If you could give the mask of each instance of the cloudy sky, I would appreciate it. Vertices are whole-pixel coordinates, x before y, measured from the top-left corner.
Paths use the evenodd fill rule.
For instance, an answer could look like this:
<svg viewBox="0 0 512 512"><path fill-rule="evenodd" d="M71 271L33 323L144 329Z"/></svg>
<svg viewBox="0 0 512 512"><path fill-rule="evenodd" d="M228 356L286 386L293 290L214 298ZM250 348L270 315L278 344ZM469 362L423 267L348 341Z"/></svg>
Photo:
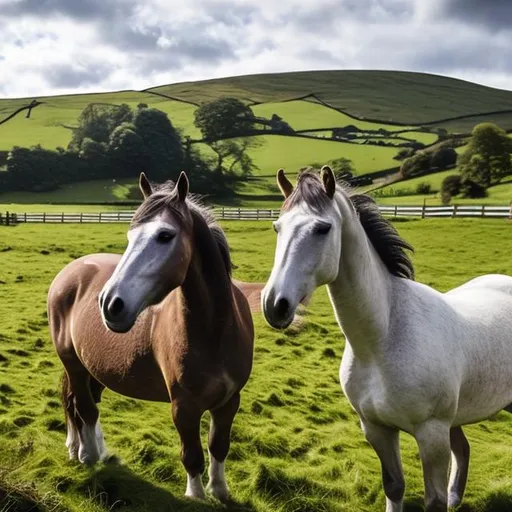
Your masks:
<svg viewBox="0 0 512 512"><path fill-rule="evenodd" d="M453 76L500 88L512 89L512 0L145 0L0 0L0 97L18 97L61 93L143 88L174 82L253 73L319 69L389 69L419 71Z"/></svg>

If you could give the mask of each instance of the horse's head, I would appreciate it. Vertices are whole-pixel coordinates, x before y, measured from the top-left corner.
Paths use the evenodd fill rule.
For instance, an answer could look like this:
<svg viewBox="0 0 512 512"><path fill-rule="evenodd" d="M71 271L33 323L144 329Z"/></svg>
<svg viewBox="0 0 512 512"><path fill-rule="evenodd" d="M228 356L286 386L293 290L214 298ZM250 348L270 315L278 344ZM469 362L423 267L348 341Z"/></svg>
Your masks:
<svg viewBox="0 0 512 512"><path fill-rule="evenodd" d="M184 282L192 256L192 217L186 201L189 188L189 184L186 174L182 172L173 188L154 190L144 174L140 175L139 185L144 197L144 201L135 213L128 234L128 245L112 276L104 286L99 297L100 308L104 322L111 331L122 333L131 329L140 313L148 306L158 304L174 289L178 287Z"/></svg>
<svg viewBox="0 0 512 512"><path fill-rule="evenodd" d="M262 308L266 319L270 325L276 328L287 328L293 320L297 306L311 295L317 287L331 282L337 277L341 247L341 215L335 200L336 186L334 174L329 167L323 166L321 177L311 172L305 172L300 175L295 189L285 176L282 169L278 170L277 179L279 187L285 198L279 219L274 223L274 228L277 233L277 242L274 265L269 279L262 293Z"/></svg>

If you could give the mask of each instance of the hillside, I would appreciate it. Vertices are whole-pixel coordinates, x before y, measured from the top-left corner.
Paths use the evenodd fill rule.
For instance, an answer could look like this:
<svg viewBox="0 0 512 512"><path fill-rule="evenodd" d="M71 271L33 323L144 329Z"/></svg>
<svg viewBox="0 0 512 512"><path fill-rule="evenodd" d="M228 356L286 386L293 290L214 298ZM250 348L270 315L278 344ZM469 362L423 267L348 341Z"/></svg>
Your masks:
<svg viewBox="0 0 512 512"><path fill-rule="evenodd" d="M32 109L29 119L24 110L2 124L2 121L18 109L29 104L34 98L0 100L0 151L9 151L14 145L27 147L39 144L50 149L67 146L79 114L88 103L137 105L142 102L166 112L175 126L196 141L202 136L194 124L194 112L199 103L227 95L234 96L251 105L255 116L268 119L275 114L284 119L296 132L294 137L268 133L256 136L259 144L249 152L256 166L254 173L256 181L240 184L239 193L262 196L276 193L272 179L278 166L293 174L301 167L342 157L352 160L356 174L371 173L398 166L399 162L393 158L397 154L400 144L418 142L429 145L438 140L437 128L444 128L450 133L468 133L476 123L488 120L496 122L512 132L512 93L446 77L418 73L387 71L314 71L244 76L160 86L143 91L125 91L35 98L41 103ZM351 140L335 140L333 130L349 126L357 127L358 133L351 133ZM18 199L2 193L0 200L7 203ZM209 152L209 147L198 145L201 152ZM44 202L42 198L34 198L34 202ZM376 133L384 129L386 134ZM82 202L85 195L79 193Z"/></svg>

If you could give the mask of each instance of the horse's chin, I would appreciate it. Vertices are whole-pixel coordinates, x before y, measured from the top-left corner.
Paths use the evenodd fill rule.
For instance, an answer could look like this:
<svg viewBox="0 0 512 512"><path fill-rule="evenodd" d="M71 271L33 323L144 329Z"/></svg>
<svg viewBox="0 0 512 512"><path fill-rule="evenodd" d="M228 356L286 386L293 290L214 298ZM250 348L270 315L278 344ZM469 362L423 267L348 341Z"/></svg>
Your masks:
<svg viewBox="0 0 512 512"><path fill-rule="evenodd" d="M124 334L130 331L135 323L136 322L108 322L108 321L104 319L104 323L107 328L108 329L113 332L119 334Z"/></svg>
<svg viewBox="0 0 512 512"><path fill-rule="evenodd" d="M264 309L264 316L266 321L272 328L282 330L287 329L292 323L295 317L295 312L288 317L284 318L280 318L272 317L273 316L268 314Z"/></svg>

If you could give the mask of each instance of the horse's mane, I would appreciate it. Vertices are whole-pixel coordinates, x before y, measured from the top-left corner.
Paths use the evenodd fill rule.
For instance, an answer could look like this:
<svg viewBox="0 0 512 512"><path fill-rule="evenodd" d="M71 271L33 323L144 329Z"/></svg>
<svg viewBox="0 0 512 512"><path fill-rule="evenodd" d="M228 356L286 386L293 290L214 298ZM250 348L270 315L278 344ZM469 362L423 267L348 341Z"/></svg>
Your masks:
<svg viewBox="0 0 512 512"><path fill-rule="evenodd" d="M159 185L152 185L153 189L153 193L144 201L135 213L131 223L131 229L139 225L148 221L163 210L167 208L172 210L180 219L183 219L183 213L178 206L177 197L177 192L172 181L168 181ZM200 222L204 222L208 228L219 250L222 260L227 271L230 276L233 268L228 242L223 230L217 223L213 214L209 208L202 204L198 196L189 194L186 200L186 204L189 209L195 224Z"/></svg>
<svg viewBox="0 0 512 512"><path fill-rule="evenodd" d="M413 251L413 247L400 236L390 221L383 217L379 210L378 206L373 199L364 194L357 194L346 184L338 182L336 186L338 194L343 193L347 195L369 240L390 273L395 276L414 280L414 267L407 251ZM302 202L306 203L312 210L319 213L324 210L331 201L325 192L319 175L311 170L306 170L299 175L297 184L292 193L285 201L282 207L283 212Z"/></svg>

